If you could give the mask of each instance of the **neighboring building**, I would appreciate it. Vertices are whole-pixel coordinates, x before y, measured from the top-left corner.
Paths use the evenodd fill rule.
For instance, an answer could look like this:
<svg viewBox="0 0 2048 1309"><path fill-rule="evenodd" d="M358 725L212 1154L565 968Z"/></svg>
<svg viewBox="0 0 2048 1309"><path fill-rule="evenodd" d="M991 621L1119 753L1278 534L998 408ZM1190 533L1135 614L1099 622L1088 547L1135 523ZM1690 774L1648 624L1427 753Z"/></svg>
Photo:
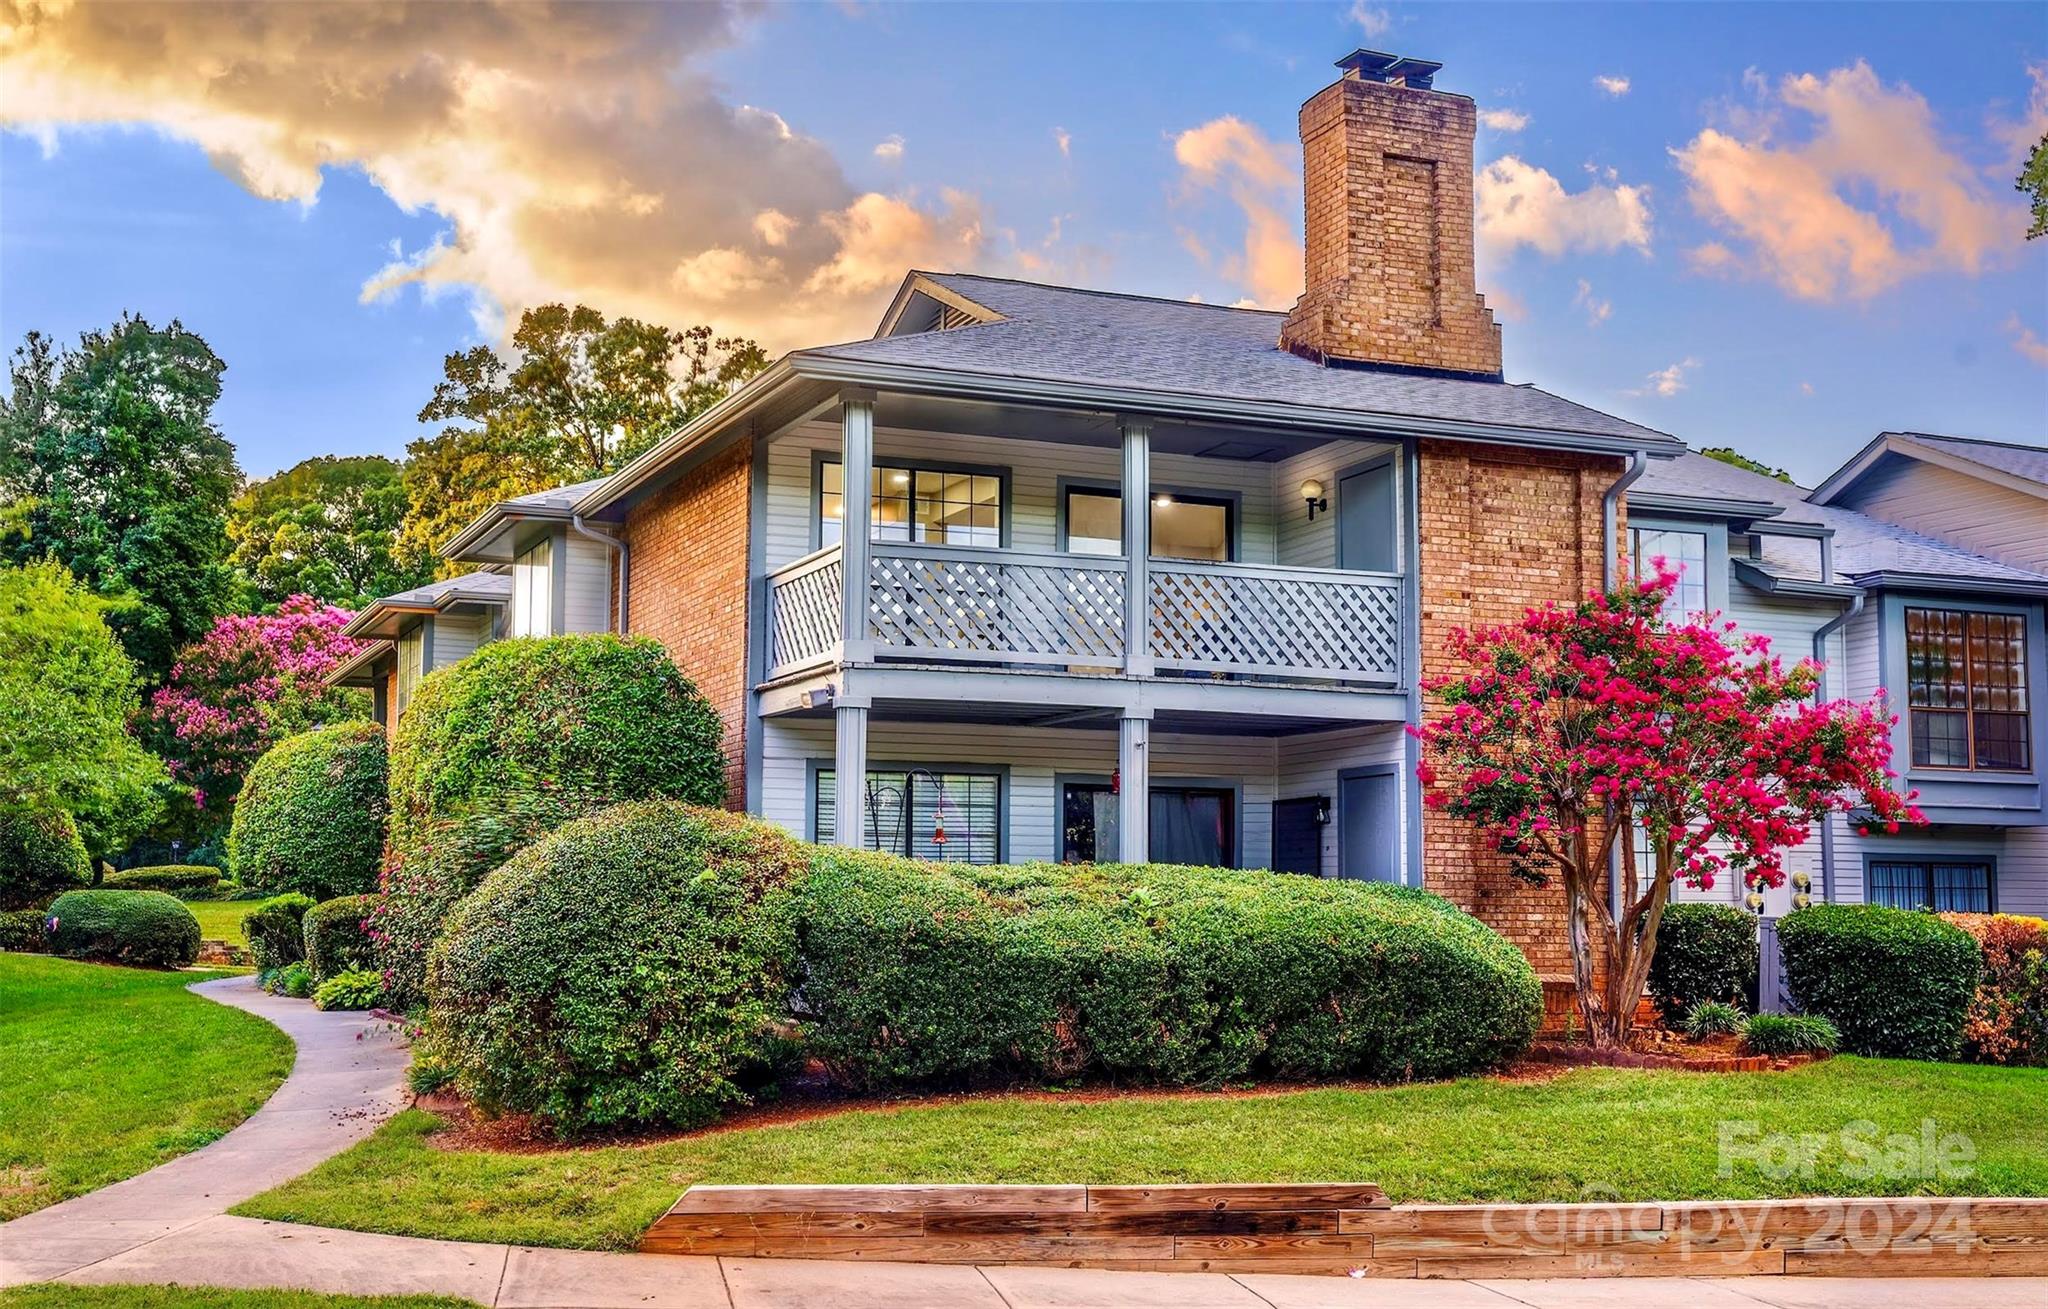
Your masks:
<svg viewBox="0 0 2048 1309"><path fill-rule="evenodd" d="M1111 859L1214 863L1425 885L1489 920L1555 975L1568 961L1561 892L1522 884L1459 823L1420 806L1409 725L1425 711L1420 680L1449 670L1448 633L1598 588L1626 551L1693 559L1688 599L1725 607L1803 655L1816 629L1866 600L1843 632L1849 693L1906 685L1905 640L1877 634L1922 607L2014 615L2029 635L2022 659L1989 662L1968 686L2041 685L2041 600L2048 577L1689 454L1675 438L1502 378L1499 329L1473 285L1472 100L1432 89L1436 65L1359 51L1301 111L1307 197L1306 292L1290 314L1250 311L964 275L911 272L872 340L797 351L609 478L502 504L450 544L450 557L513 569L510 631L621 630L658 637L724 715L731 803L806 835L955 860ZM2043 907L2048 878L2019 872L2022 829L2040 830L2039 716L2022 728L2025 767L1922 782L1941 826L1909 843L1831 834L1842 896L1997 845L1994 903ZM1923 714L1901 726L1947 743L1947 723ZM1982 742L2014 740L2008 719L1986 720ZM1866 876L1871 851L1898 856ZM868 532L843 527L865 504Z"/></svg>
<svg viewBox="0 0 2048 1309"><path fill-rule="evenodd" d="M476 572L373 600L343 628L343 635L368 643L355 655L328 672L326 684L364 688L371 692L374 720L389 729L404 710L420 680L428 673L459 661L480 646L505 634L503 616L512 592L511 578L492 572Z"/></svg>

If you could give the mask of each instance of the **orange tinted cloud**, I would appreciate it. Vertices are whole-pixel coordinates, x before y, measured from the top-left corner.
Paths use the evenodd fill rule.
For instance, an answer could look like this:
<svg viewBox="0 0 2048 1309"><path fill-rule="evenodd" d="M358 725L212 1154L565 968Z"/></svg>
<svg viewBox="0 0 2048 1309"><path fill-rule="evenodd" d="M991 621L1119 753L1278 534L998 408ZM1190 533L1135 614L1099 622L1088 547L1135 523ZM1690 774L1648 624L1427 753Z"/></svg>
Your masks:
<svg viewBox="0 0 2048 1309"><path fill-rule="evenodd" d="M1225 257L1218 263L1219 272L1242 286L1256 305L1269 308L1289 308L1302 291L1302 250L1288 215L1299 203L1299 184L1293 161L1294 147L1272 141L1256 128L1233 116L1225 116L1184 131L1175 140L1175 158L1182 168L1184 185L1191 191L1218 190L1226 194L1245 216L1245 235L1241 253ZM1198 257L1207 257L1199 242L1183 233L1183 240Z"/></svg>

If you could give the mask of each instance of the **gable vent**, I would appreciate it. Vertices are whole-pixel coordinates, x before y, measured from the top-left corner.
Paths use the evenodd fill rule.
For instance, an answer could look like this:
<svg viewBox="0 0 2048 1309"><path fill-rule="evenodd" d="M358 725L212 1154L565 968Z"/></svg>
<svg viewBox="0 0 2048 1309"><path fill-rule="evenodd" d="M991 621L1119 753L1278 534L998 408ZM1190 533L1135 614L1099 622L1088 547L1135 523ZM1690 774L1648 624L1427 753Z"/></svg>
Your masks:
<svg viewBox="0 0 2048 1309"><path fill-rule="evenodd" d="M934 330L944 331L972 324L978 321L974 316L956 307L941 304Z"/></svg>

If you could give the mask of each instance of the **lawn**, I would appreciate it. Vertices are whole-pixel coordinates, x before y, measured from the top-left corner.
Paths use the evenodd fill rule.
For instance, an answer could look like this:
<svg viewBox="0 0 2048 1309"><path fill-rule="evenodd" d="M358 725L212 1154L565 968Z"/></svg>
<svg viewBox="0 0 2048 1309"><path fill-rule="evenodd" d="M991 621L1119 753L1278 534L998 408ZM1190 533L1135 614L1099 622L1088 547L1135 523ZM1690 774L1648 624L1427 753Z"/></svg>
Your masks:
<svg viewBox="0 0 2048 1309"><path fill-rule="evenodd" d="M13 1218L137 1173L216 1139L257 1109L287 1074L293 1058L292 1042L268 1022L188 993L185 986L210 974L157 972L75 962L28 954L0 953L0 1143L0 1220Z"/></svg>
<svg viewBox="0 0 2048 1309"><path fill-rule="evenodd" d="M965 1098L935 1105L850 1111L793 1123L712 1132L652 1145L536 1154L440 1150L428 1142L439 1119L412 1109L345 1154L233 1211L244 1215L371 1231L548 1246L624 1249L691 1182L953 1182L1378 1181L1400 1202L1543 1201L1913 1193L2048 1195L2048 1071L1840 1058L1791 1072L1737 1076L1582 1069L1543 1082L1482 1079L1388 1089L1327 1089L1245 1097ZM1860 1121L1920 1140L1924 1122L1969 1139L1976 1155L1968 1175L1930 1178L1857 1176L1854 1149L1838 1133ZM1812 1175L1767 1176L1753 1159L1736 1160L1726 1177L1717 1171L1721 1124L1751 1122L1771 1131L1835 1134L1816 1150Z"/></svg>
<svg viewBox="0 0 2048 1309"><path fill-rule="evenodd" d="M0 1290L0 1309L481 1309L473 1301L435 1296L369 1297L327 1295L297 1290L244 1290L166 1285L124 1286L81 1286L42 1284Z"/></svg>
<svg viewBox="0 0 2048 1309"><path fill-rule="evenodd" d="M260 902L249 900L230 900L226 901L189 901L187 905L199 921L202 939L223 941L236 945L247 945L242 928L242 919Z"/></svg>

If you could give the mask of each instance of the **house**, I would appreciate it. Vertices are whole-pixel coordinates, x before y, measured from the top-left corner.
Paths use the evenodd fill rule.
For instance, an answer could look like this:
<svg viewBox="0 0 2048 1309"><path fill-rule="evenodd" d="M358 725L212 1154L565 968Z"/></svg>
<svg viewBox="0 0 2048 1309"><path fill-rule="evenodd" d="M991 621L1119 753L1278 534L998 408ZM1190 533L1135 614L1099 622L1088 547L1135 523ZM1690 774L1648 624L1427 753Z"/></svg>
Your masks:
<svg viewBox="0 0 2048 1309"><path fill-rule="evenodd" d="M2013 615L2037 635L2048 575L1691 454L1678 439L1503 377L1500 329L1473 282L1473 101L1432 87L1438 64L1358 51L1300 111L1306 194L1305 294L1287 314L1229 308L959 274L910 272L871 339L795 351L610 477L501 504L448 546L449 557L511 572L510 632L614 629L658 638L724 715L730 802L807 836L954 860L1153 860L1233 865L1427 886L1487 919L1553 974L1567 969L1562 893L1521 883L1458 822L1422 808L1413 776L1422 679L1449 670L1448 634L1602 586L1627 554L1662 553L1690 562L1687 597L1726 605L1805 652L1818 637L1852 650L1846 692L1906 685L1905 640L1882 635L1930 596ZM2010 778L1944 776L1932 806L1962 850L1998 845L1997 903L2044 893L2048 881L2014 876L2011 833L2040 824L2038 715L2022 732L2033 752ZM1844 897L1896 876L1849 865L1891 845L1843 829L1829 834ZM2023 659L1984 672L2041 685L2039 635ZM1940 835L1899 855L1941 861Z"/></svg>
<svg viewBox="0 0 2048 1309"><path fill-rule="evenodd" d="M389 728L406 707L417 684L428 673L462 660L482 645L506 634L503 617L512 588L510 578L493 572L477 572L378 598L360 610L342 630L343 635L365 643L355 655L333 668L325 677L326 684L367 689L372 695L372 718Z"/></svg>

